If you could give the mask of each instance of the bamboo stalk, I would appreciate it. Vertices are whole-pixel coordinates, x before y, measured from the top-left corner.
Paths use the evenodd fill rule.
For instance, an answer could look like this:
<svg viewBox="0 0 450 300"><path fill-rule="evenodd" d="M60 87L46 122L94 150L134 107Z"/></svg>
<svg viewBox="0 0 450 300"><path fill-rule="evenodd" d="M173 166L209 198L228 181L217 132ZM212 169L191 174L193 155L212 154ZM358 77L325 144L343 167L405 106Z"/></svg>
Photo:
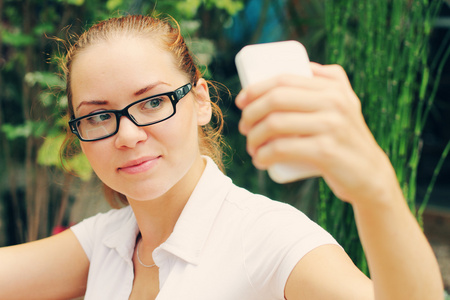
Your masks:
<svg viewBox="0 0 450 300"><path fill-rule="evenodd" d="M422 220L422 216L427 205L434 187L435 183L440 172L442 168L444 162L450 151L450 141L448 141L446 146L443 151L439 160L434 170L433 175L427 188L426 193L422 202L419 208L418 213L419 219L421 224L423 223Z"/></svg>
<svg viewBox="0 0 450 300"><path fill-rule="evenodd" d="M401 0L359 1L354 0L336 1L329 0L325 4L325 21L329 48L327 52L328 63L339 63L348 71L354 89L361 99L364 115L367 123L378 143L388 155L393 165L403 192L411 211L415 212L416 185L417 173L421 147L420 138L424 123L435 96L435 89L430 95L429 90L431 74L436 70L428 68L428 43L433 21L442 1L419 0L405 1ZM322 180L320 188L318 222L333 234L349 253L361 269L367 270L364 254L357 238L357 231L351 214L337 204L341 200L335 199ZM419 99L417 108L414 99Z"/></svg>

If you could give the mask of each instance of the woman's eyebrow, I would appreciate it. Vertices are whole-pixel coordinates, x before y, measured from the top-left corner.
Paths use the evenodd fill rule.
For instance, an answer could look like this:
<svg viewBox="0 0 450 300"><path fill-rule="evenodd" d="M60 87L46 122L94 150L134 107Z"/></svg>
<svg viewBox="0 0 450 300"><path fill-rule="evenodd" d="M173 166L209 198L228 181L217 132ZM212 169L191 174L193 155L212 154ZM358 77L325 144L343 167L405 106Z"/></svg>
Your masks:
<svg viewBox="0 0 450 300"><path fill-rule="evenodd" d="M105 105L109 103L108 101L104 100L92 100L90 101L83 101L76 107L75 111L78 111L81 106L84 105Z"/></svg>
<svg viewBox="0 0 450 300"><path fill-rule="evenodd" d="M152 83L141 89L137 91L132 95L137 96L138 96L143 94L159 85L163 84L164 85L170 86L170 84L161 81L157 81L157 82Z"/></svg>
<svg viewBox="0 0 450 300"><path fill-rule="evenodd" d="M164 85L170 86L170 84L161 81L157 81L157 82L152 83L141 89L140 89L132 94L135 96L138 96L143 94L154 88L159 85L163 84ZM105 105L109 103L108 101L104 100L91 100L89 101L83 101L76 107L75 111L78 111L81 106L84 105Z"/></svg>

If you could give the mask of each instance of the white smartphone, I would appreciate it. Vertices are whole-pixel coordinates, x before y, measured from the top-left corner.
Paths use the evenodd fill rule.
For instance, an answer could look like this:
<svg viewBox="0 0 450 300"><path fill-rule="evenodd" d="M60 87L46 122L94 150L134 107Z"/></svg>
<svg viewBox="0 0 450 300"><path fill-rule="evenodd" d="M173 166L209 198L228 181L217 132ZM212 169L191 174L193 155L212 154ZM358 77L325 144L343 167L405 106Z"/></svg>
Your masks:
<svg viewBox="0 0 450 300"><path fill-rule="evenodd" d="M246 46L239 51L235 58L235 61L239 77L243 88L255 83L272 78L278 75L287 74L298 75L308 77L313 76L310 66L307 52L304 46L300 43L296 41L284 41L278 42L259 44ZM320 176L319 171L314 166L305 164L275 164L268 169L269 176L276 182L281 183L286 183L307 178Z"/></svg>

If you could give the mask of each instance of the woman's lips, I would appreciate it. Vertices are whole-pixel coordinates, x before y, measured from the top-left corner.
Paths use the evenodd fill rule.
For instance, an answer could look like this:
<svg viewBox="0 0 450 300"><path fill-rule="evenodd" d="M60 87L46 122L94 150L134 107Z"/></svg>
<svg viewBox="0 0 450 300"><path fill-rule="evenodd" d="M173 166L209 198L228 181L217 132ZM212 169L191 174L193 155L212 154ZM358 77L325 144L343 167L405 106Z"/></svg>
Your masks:
<svg viewBox="0 0 450 300"><path fill-rule="evenodd" d="M156 157L145 157L135 160L130 161L118 168L118 171L121 171L130 174L136 174L144 172L154 167L160 157L160 156Z"/></svg>

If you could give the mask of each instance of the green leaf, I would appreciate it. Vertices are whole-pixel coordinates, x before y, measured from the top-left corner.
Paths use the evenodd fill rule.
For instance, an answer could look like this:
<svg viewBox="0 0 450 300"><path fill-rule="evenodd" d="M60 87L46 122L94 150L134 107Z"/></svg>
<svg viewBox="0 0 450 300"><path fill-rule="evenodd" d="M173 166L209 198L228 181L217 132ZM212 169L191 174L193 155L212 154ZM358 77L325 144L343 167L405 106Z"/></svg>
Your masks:
<svg viewBox="0 0 450 300"><path fill-rule="evenodd" d="M42 165L47 166L55 166L61 168L60 154L60 149L65 137L64 135L59 135L55 137L50 137L46 138L44 142L40 148L38 152L37 162Z"/></svg>
<svg viewBox="0 0 450 300"><path fill-rule="evenodd" d="M176 4L176 8L181 14L190 19L194 17L198 10L202 2L202 0L188 0L184 1L181 1Z"/></svg>
<svg viewBox="0 0 450 300"><path fill-rule="evenodd" d="M65 134L63 133L50 137L46 138L44 142L38 152L37 162L42 165L47 166L53 166L58 168L62 168L62 164L60 154L60 150L63 143L65 139ZM92 175L92 169L89 162L86 157L83 153L79 153L64 161L67 168L78 176L83 180L86 181L90 179Z"/></svg>
<svg viewBox="0 0 450 300"><path fill-rule="evenodd" d="M200 39L196 38L189 41L188 44L189 47L194 54L197 60L200 65L208 66L212 60L217 51L213 42L213 41L206 39Z"/></svg>
<svg viewBox="0 0 450 300"><path fill-rule="evenodd" d="M69 118L66 116L59 118L55 121L55 125L60 127L62 128L66 128L68 125Z"/></svg>
<svg viewBox="0 0 450 300"><path fill-rule="evenodd" d="M201 26L201 22L198 20L181 20L180 22L180 26L182 33L183 36L190 36L195 34Z"/></svg>
<svg viewBox="0 0 450 300"><path fill-rule="evenodd" d="M34 72L30 72L26 74L24 78L25 82L31 86L38 84L43 88L47 88L49 87L53 88L57 87L63 89L65 86L65 82L56 74L49 72L43 72L38 71Z"/></svg>
<svg viewBox="0 0 450 300"><path fill-rule="evenodd" d="M80 153L76 155L67 160L68 165L71 171L72 171L79 176L82 180L87 181L91 178L92 174L92 169L89 162L86 157L83 153Z"/></svg>
<svg viewBox="0 0 450 300"><path fill-rule="evenodd" d="M83 5L85 1L83 0L67 0L68 3L74 5L79 6Z"/></svg>
<svg viewBox="0 0 450 300"><path fill-rule="evenodd" d="M59 2L65 2L71 5L79 6L83 5L85 1L83 0L59 0Z"/></svg>
<svg viewBox="0 0 450 300"><path fill-rule="evenodd" d="M15 126L11 124L5 124L1 126L1 130L5 135L8 140L13 140L19 137L25 137L29 136L30 132L30 131L22 126Z"/></svg>
<svg viewBox="0 0 450 300"><path fill-rule="evenodd" d="M210 0L206 2L208 8L210 8L214 6L220 9L224 9L228 14L233 15L235 14L244 8L244 5L242 1L224 0Z"/></svg>
<svg viewBox="0 0 450 300"><path fill-rule="evenodd" d="M13 140L19 138L26 138L32 135L36 137L42 136L46 129L48 125L44 122L26 121L26 123L17 125L8 124L4 124L0 129L4 132L8 140Z"/></svg>
<svg viewBox="0 0 450 300"><path fill-rule="evenodd" d="M37 25L33 28L33 30L34 34L38 36L43 35L43 34L53 32L55 29L54 25L49 23L42 23Z"/></svg>
<svg viewBox="0 0 450 300"><path fill-rule="evenodd" d="M116 9L120 7L123 3L123 0L108 0L106 4L106 8L111 11Z"/></svg>
<svg viewBox="0 0 450 300"><path fill-rule="evenodd" d="M52 93L48 91L44 91L39 94L39 99L41 103L44 107L48 107L52 105L56 102L56 98Z"/></svg>
<svg viewBox="0 0 450 300"><path fill-rule="evenodd" d="M43 137L48 128L48 126L47 122L41 121L26 121L31 123L32 131L32 135L35 137Z"/></svg>
<svg viewBox="0 0 450 300"><path fill-rule="evenodd" d="M6 31L7 30L2 30L1 32L2 40L5 45L8 45L14 47L18 47L27 46L33 44L35 41L34 37L30 35L28 35L18 31L14 32Z"/></svg>
<svg viewBox="0 0 450 300"><path fill-rule="evenodd" d="M62 95L64 96L59 97L57 104L58 104L60 108L66 109L68 106L68 99L66 94Z"/></svg>

